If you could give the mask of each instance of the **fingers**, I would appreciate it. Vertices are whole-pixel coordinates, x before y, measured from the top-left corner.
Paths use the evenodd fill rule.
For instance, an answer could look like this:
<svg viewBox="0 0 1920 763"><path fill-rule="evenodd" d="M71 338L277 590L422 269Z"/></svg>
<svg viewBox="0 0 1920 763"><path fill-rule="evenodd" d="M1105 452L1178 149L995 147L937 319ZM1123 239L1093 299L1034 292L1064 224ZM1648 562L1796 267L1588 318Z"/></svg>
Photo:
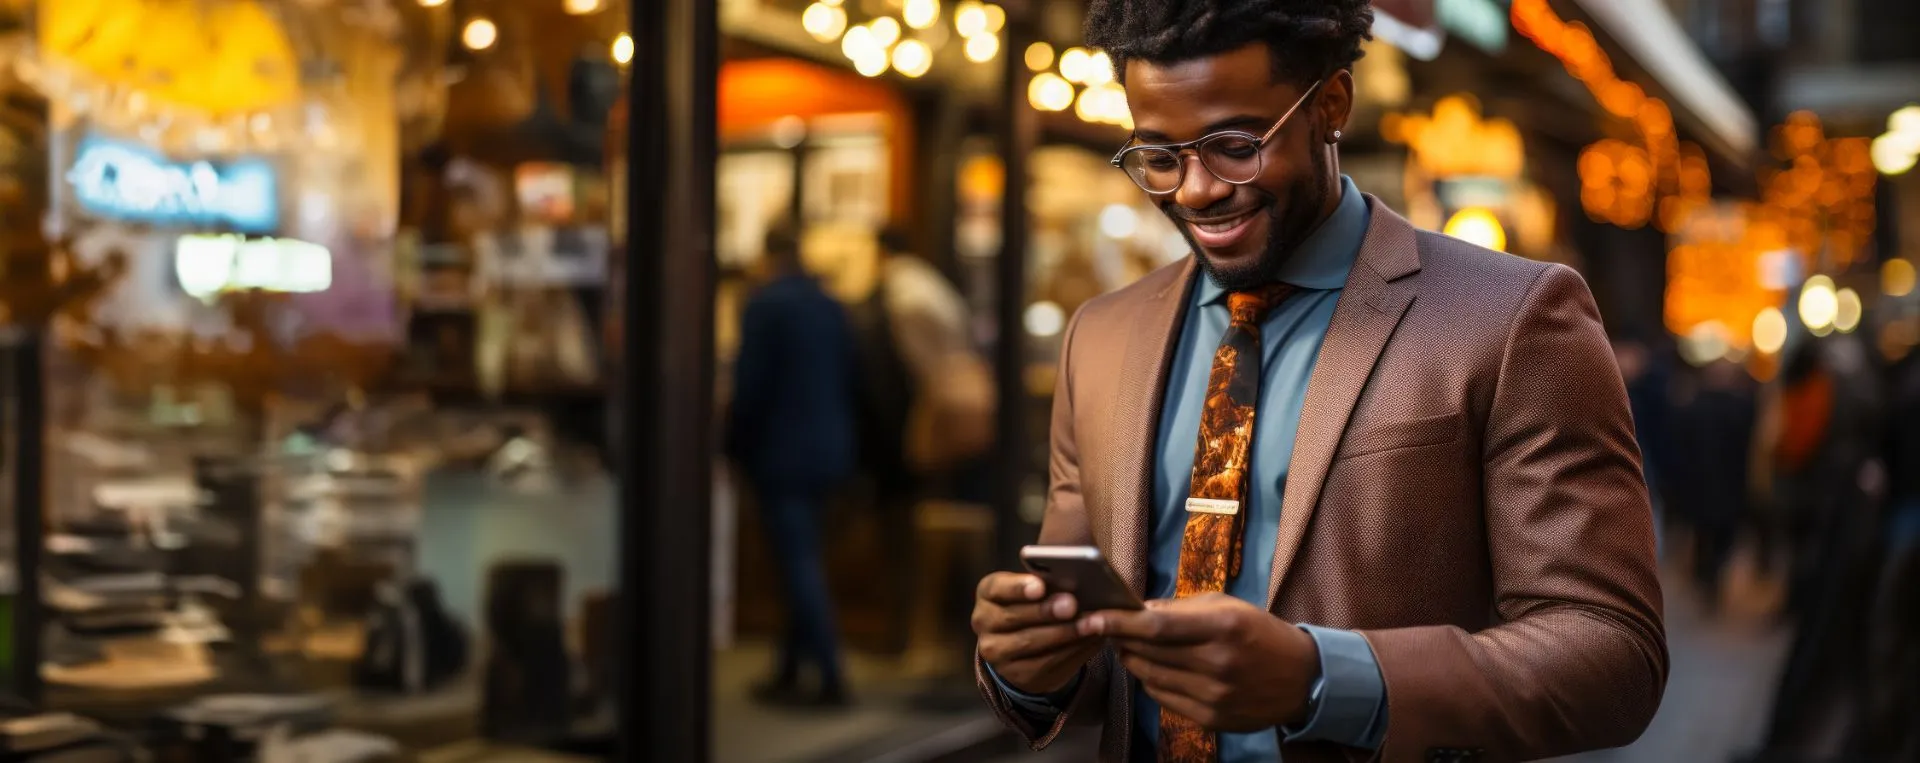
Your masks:
<svg viewBox="0 0 1920 763"><path fill-rule="evenodd" d="M1191 645L1175 645L1139 640L1114 640L1114 647L1122 656L1148 662L1176 670L1206 674L1219 674L1224 666L1214 664L1214 651Z"/></svg>
<svg viewBox="0 0 1920 763"><path fill-rule="evenodd" d="M1001 664L1045 657L1081 646L1088 640L1080 635L1072 622L1052 625L1031 627L1016 631L995 634L990 638L983 638L980 643L981 655L991 664Z"/></svg>
<svg viewBox="0 0 1920 763"><path fill-rule="evenodd" d="M1076 599L1069 594L1056 594L1043 601L1035 603L1000 604L986 598L976 605L972 623L976 634L982 635L1012 632L1035 627L1070 622L1078 612Z"/></svg>
<svg viewBox="0 0 1920 763"><path fill-rule="evenodd" d="M1165 709L1206 726L1212 725L1216 720L1213 708L1225 694L1225 686L1196 675L1186 673L1137 657L1121 655L1121 662L1128 672L1138 679L1144 691Z"/></svg>
<svg viewBox="0 0 1920 763"><path fill-rule="evenodd" d="M1038 601L1045 595L1045 583L1035 575L1007 572L996 572L983 577L977 589L977 598L1005 605Z"/></svg>
<svg viewBox="0 0 1920 763"><path fill-rule="evenodd" d="M1221 632L1223 618L1210 611L1190 611L1165 606L1141 611L1104 611L1093 613L1081 620L1082 635L1101 636L1118 640L1136 640L1172 645L1203 643L1212 639Z"/></svg>

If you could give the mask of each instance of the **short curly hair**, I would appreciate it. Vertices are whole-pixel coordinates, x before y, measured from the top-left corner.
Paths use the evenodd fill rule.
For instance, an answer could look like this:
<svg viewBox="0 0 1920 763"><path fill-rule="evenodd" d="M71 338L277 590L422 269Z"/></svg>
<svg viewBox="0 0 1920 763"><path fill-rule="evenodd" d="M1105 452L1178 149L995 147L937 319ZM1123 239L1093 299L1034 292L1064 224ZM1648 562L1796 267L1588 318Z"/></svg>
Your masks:
<svg viewBox="0 0 1920 763"><path fill-rule="evenodd" d="M1302 86L1349 67L1363 55L1362 43L1370 38L1374 14L1370 0L1091 0L1085 20L1085 43L1108 52L1118 77L1123 77L1127 61L1135 58L1162 65L1222 54L1258 41L1269 45L1276 80L1290 78Z"/></svg>

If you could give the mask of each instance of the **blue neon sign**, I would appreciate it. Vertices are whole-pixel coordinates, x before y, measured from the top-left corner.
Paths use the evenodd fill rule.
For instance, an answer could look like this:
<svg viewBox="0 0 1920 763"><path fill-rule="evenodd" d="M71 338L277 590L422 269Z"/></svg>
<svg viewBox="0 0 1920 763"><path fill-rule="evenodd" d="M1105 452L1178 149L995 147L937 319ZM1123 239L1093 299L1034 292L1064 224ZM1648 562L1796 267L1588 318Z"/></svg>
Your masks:
<svg viewBox="0 0 1920 763"><path fill-rule="evenodd" d="M218 163L204 160L185 162L173 160L145 146L92 135L83 139L65 176L79 204L89 213L103 217L173 227L209 227L263 235L277 231L280 211L276 168L267 160L252 158Z"/></svg>

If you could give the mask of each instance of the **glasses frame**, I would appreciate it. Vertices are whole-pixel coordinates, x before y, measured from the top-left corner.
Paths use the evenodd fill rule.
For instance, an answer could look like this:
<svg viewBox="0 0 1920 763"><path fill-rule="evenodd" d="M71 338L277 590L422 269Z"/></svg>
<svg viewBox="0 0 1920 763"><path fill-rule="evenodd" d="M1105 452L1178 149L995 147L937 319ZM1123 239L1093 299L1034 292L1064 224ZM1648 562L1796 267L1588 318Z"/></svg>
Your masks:
<svg viewBox="0 0 1920 763"><path fill-rule="evenodd" d="M1314 82L1278 120L1262 135L1257 136L1245 130L1225 130L1212 133L1185 143L1125 145L1110 160L1110 165L1124 173L1146 192L1152 194L1166 194L1178 191L1184 184L1188 166L1185 155L1191 151L1206 171L1220 181L1235 185L1243 185L1254 181L1264 169L1264 151L1272 138L1318 91L1326 79L1322 78ZM1215 140L1229 137L1245 138L1252 141L1258 165L1252 177L1239 181L1223 178L1208 164L1200 150L1203 145ZM1128 154L1146 150L1166 150L1179 160L1178 178L1171 188L1160 190L1147 187L1145 181L1126 171L1124 162Z"/></svg>

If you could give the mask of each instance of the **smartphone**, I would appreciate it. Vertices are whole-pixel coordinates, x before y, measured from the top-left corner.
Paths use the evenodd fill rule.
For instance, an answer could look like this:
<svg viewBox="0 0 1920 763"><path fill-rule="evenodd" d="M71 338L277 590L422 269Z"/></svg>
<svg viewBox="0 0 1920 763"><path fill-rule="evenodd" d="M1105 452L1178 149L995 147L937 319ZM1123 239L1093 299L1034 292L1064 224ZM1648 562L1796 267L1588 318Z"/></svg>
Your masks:
<svg viewBox="0 0 1920 763"><path fill-rule="evenodd" d="M1104 610L1141 610L1144 605L1106 560L1098 548L1093 546L1060 546L1030 545L1022 549L1021 558L1025 567L1045 582L1048 593L1067 593L1075 596L1079 612Z"/></svg>

